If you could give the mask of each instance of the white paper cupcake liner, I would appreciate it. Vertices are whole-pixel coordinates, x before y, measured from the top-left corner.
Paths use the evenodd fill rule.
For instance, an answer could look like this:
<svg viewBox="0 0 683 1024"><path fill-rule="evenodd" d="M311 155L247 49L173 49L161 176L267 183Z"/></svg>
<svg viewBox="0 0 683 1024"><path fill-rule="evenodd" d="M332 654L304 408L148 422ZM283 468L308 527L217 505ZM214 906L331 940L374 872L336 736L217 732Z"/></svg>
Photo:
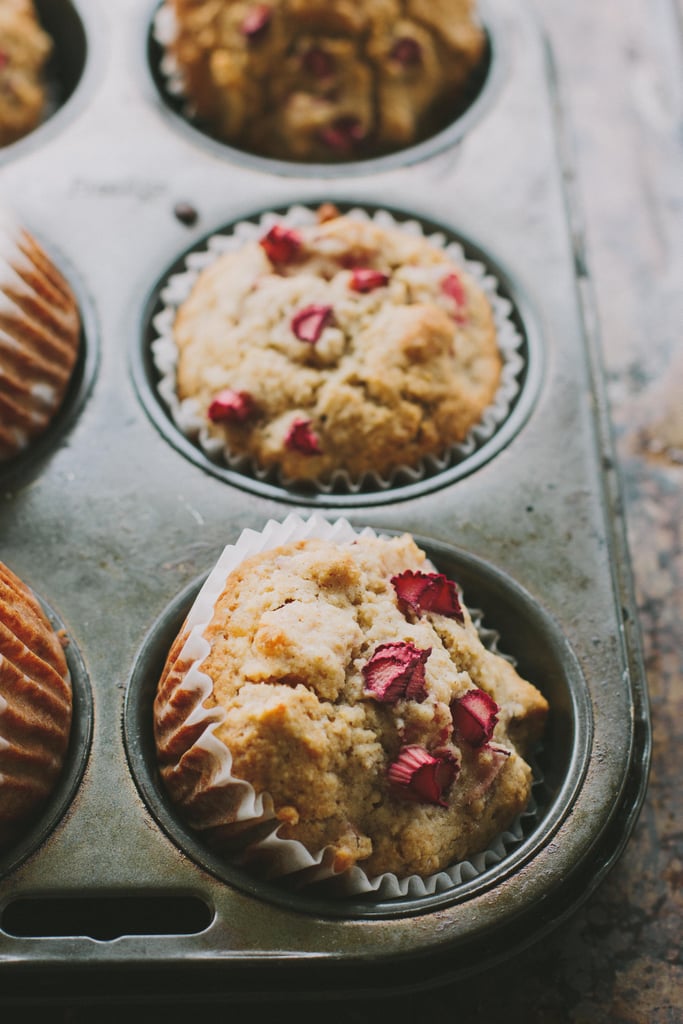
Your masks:
<svg viewBox="0 0 683 1024"><path fill-rule="evenodd" d="M175 12L169 7L165 5L156 10L152 24L152 35L154 40L162 48L163 52L159 68L167 91L171 96L184 100L183 113L189 117L194 116L194 112L185 96L185 87L182 75L177 62L168 49L176 39L178 28Z"/></svg>
<svg viewBox="0 0 683 1024"><path fill-rule="evenodd" d="M74 370L80 342L80 318L75 299L55 266L32 235L24 228L10 209L0 208L0 313L3 323L0 327L0 382L7 402L0 427L0 464L23 454L36 439L47 431L62 405Z"/></svg>
<svg viewBox="0 0 683 1024"><path fill-rule="evenodd" d="M261 532L245 529L235 544L226 547L201 589L187 617L184 627L186 639L177 661L192 664L183 678L183 690L195 697L195 707L184 726L206 726L193 748L212 761L211 771L201 773L209 779L206 789L212 807L220 807L216 792L231 788L230 814L223 817L218 810L209 825L203 821L210 843L237 864L262 867L268 879L285 879L296 888L335 878L335 894L348 897L367 896L375 900L413 899L438 894L475 878L507 856L510 851L524 839L537 812L533 794L528 806L485 851L430 876L414 875L400 879L392 872L370 877L357 865L340 875L335 875L330 849L324 849L313 855L298 841L279 837L272 799L268 793L257 794L249 783L232 775L232 759L229 749L214 733L222 717L221 709L204 706L213 689L212 681L200 668L211 648L203 635L228 576L246 558L291 542L313 538L339 543L349 542L360 536L377 536L373 529L355 530L344 518L331 522L317 513L306 519L291 513L283 522L270 520ZM484 645L497 653L498 633L481 625L481 613L469 610ZM214 829L219 831L226 826L227 843L214 839ZM535 771L535 787L541 781ZM236 795L240 803L235 811Z"/></svg>
<svg viewBox="0 0 683 1024"><path fill-rule="evenodd" d="M417 466L398 466L388 478L376 473L367 473L355 479L340 468L326 479L306 482L322 493L358 493L364 490L388 490L404 483L414 483L437 474L466 459L491 438L506 419L520 390L520 377L525 365L521 350L524 339L511 319L512 303L499 292L499 283L482 263L467 258L460 243L448 240L442 232L426 233L417 220L400 221L387 211L370 212L354 207L344 216L372 221L381 227L395 229L425 237L472 277L484 292L492 308L502 366L499 386L493 400L462 442L452 445L441 455L427 455ZM184 271L171 275L160 293L162 308L152 320L156 335L151 345L154 363L159 375L157 389L177 428L200 447L211 460L225 464L231 469L259 480L270 480L286 489L294 483L277 471L260 467L247 456L235 453L210 433L196 399L179 400L176 392L177 350L172 329L179 307L188 297L201 272L227 252L236 251L247 243L260 238L277 223L291 227L303 227L316 223L316 210L296 204L284 214L267 212L257 221L237 222L229 234L217 234L207 240L205 249L187 254Z"/></svg>

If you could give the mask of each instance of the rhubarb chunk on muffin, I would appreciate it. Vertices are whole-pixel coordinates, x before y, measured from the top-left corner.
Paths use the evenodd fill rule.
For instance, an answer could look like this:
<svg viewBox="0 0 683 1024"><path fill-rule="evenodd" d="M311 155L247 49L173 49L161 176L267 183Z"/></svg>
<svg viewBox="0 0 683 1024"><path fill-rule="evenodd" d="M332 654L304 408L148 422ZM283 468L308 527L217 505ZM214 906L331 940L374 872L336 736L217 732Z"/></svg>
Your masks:
<svg viewBox="0 0 683 1024"><path fill-rule="evenodd" d="M32 0L3 0L0 4L0 147L9 144L24 136L38 125L44 113L46 100L44 69L52 48L51 39L40 25Z"/></svg>
<svg viewBox="0 0 683 1024"><path fill-rule="evenodd" d="M37 241L8 215L0 211L0 463L20 454L50 426L62 405L75 367L80 345L81 325L78 305L70 286Z"/></svg>
<svg viewBox="0 0 683 1024"><path fill-rule="evenodd" d="M176 311L171 338L177 350L176 397L200 424L200 434L223 451L226 461L247 460L257 472L275 471L283 481L328 481L341 471L354 483L371 474L385 481L403 467L420 470L426 456L444 456L478 424L497 393L503 364L492 305L481 284L429 239L399 227L327 211L323 221L294 228L278 223L257 237L222 255L200 272L190 293Z"/></svg>
<svg viewBox="0 0 683 1024"><path fill-rule="evenodd" d="M484 646L455 582L435 571L411 536L383 538L363 533L346 542L310 537L258 552L221 574L214 572L172 647L159 683L154 706L155 737L162 781L187 822L219 847L269 817L278 830L265 849L246 853L277 866L280 844L295 841L336 875L356 866L371 877L383 874L428 876L487 848L529 803L533 773L526 759L544 730L548 704L536 686L522 678L510 662Z"/></svg>
<svg viewBox="0 0 683 1024"><path fill-rule="evenodd" d="M72 694L69 671L64 651L64 638L56 632L33 593L13 572L0 562L0 848L20 837L50 796L62 770L68 744L72 715Z"/></svg>
<svg viewBox="0 0 683 1024"><path fill-rule="evenodd" d="M165 0L157 29L195 118L219 138L256 153L283 159L326 162L355 159L408 146L444 126L464 106L467 87L484 56L486 40L473 0L370 0L270 0L260 3L226 0Z"/></svg>

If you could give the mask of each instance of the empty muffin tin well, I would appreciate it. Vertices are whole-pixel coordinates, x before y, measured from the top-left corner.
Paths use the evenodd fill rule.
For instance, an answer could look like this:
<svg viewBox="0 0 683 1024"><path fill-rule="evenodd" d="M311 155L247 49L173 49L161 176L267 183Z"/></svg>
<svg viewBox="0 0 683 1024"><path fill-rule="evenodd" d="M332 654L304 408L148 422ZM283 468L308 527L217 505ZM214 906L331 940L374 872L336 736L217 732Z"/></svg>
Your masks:
<svg viewBox="0 0 683 1024"><path fill-rule="evenodd" d="M154 17L160 5L156 3L148 28L146 57L150 78L163 110L179 131L216 155L255 170L283 176L318 178L347 177L378 173L422 162L458 146L484 115L494 101L506 72L506 38L488 4L480 3L486 39L485 52L480 66L474 71L465 91L443 115L433 133L409 146L378 155L327 163L304 162L266 157L232 145L216 137L207 126L200 123L188 113L186 100L174 90L163 68L164 51L155 34Z"/></svg>
<svg viewBox="0 0 683 1024"><path fill-rule="evenodd" d="M220 226L180 255L153 286L144 310L140 335L131 349L131 370L138 394L152 422L175 449L200 468L226 482L262 496L293 503L322 507L333 505L340 507L366 506L413 498L460 480L486 463L505 447L522 427L534 404L542 378L542 340L531 305L511 274L493 256L454 229L392 208L389 213L397 223L415 221L427 237L435 233L461 246L467 260L477 262L497 284L496 291L511 308L508 316L520 341L515 354L520 366L513 374L517 389L502 420L488 437L477 438L474 429L471 450L464 455L454 451L444 468L430 467L426 459L423 478L415 480L407 473L399 473L387 488L367 483L357 489L340 484L329 488L304 485L283 486L273 472L260 476L246 469L230 467L223 459L210 457L195 440L187 436L175 422L171 410L159 391L160 373L155 363L152 347L158 335L153 321L164 308L163 292L169 280L186 269L186 261L192 254L205 252L210 237L232 234L235 223ZM260 223L264 210L241 219L242 222ZM364 204L353 205L371 216L377 209ZM340 202L335 204L342 213L352 208L352 204ZM285 215L286 209L274 211Z"/></svg>

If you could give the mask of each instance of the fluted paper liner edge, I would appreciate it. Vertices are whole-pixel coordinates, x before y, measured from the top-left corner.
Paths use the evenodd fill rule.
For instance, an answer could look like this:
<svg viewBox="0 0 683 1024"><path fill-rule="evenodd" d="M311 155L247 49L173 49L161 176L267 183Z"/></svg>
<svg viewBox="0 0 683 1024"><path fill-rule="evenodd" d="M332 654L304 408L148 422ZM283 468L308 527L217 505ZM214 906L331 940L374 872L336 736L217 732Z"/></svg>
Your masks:
<svg viewBox="0 0 683 1024"><path fill-rule="evenodd" d="M213 819L209 832L227 827L230 834L243 827L246 840L237 854L229 857L237 863L267 865L268 878L289 876L294 883L306 885L335 876L329 847L313 855L297 840L285 839L279 836L270 794L257 794L249 783L232 775L232 759L229 749L215 734L222 710L203 704L213 691L212 681L200 668L210 649L204 634L229 574L245 559L287 543L312 538L341 543L349 542L360 536L378 536L372 529L355 530L344 518L331 522L316 513L306 520L294 513L281 522L270 520L261 532L245 528L236 543L225 548L201 589L185 621L183 632L186 638L177 659L180 664L192 663L184 674L183 689L197 696L197 704L184 724L195 726L205 722L206 727L191 749L202 757L211 769L205 776L210 780L203 795L210 795L229 788L240 791L239 804L222 821L219 815ZM377 899L417 898L443 892L474 878L503 859L510 848L524 838L522 819L535 813L533 796L529 806L484 852L430 876L413 875L402 879L391 873L370 877L357 865L337 877L336 888L346 896L370 894ZM481 628L477 611L471 612L480 634L490 649L495 649L497 638L495 631ZM274 828L265 837L253 830L271 822ZM252 842L247 841L250 829L257 838Z"/></svg>
<svg viewBox="0 0 683 1024"><path fill-rule="evenodd" d="M491 403L461 442L451 445L442 453L425 456L419 464L399 466L386 479L375 472L356 479L343 469L336 470L329 479L308 481L322 493L331 493L337 488L349 493L357 493L366 487L381 491L395 487L403 478L413 483L440 472L468 458L493 436L508 416L521 387L520 380L525 363L520 350L524 340L511 318L512 303L500 294L498 281L481 262L467 258L460 242L447 240L443 232L426 232L417 219L397 220L388 210L370 212L355 206L344 214L350 218L370 220L381 227L417 234L444 251L449 258L472 278L485 294L492 309L502 367L498 388ZM265 212L257 221L239 221L228 233L211 235L201 250L188 253L184 270L169 277L160 293L162 308L153 318L153 327L156 333L151 345L154 364L159 375L157 390L175 425L185 436L198 443L201 450L213 461L222 462L231 469L259 480L270 479L274 470L261 468L248 456L234 453L218 438L209 434L203 414L194 398L179 400L176 388L177 346L172 332L177 310L188 297L200 273L226 252L233 251L260 237L277 223L299 228L316 223L315 209L301 205L293 205L284 213ZM278 485L286 488L294 483L276 473Z"/></svg>

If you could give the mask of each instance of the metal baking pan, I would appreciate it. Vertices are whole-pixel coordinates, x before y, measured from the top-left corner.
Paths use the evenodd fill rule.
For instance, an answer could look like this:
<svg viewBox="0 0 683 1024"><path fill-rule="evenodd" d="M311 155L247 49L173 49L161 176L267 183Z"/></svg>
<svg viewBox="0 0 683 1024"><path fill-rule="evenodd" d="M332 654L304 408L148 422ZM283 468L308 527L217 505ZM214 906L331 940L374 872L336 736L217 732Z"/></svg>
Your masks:
<svg viewBox="0 0 683 1024"><path fill-rule="evenodd" d="M71 26L54 59L56 109L43 127L0 154L1 195L45 244L74 285L84 316L81 364L61 420L33 452L0 469L0 557L32 587L68 634L77 721L62 784L31 831L0 859L0 986L5 1002L27 998L40 978L43 998L107 1000L125 983L127 996L254 998L299 995L380 994L434 985L475 972L537 940L565 919L591 894L624 849L645 793L650 747L648 706L599 355L571 179L571 166L549 54L533 16L520 0L492 0L483 8L489 35L489 74L473 109L430 148L349 167L314 169L249 159L187 125L163 96L150 26L155 4L120 0L115 14L93 0L43 0L39 8L52 27ZM261 884L214 858L178 820L157 784L151 737L150 700L164 653L202 579L226 543L290 512L316 512L380 530L413 532L439 567L456 579L525 673L547 693L552 711L542 758L543 783L538 820L508 857L476 878L436 898L395 903L345 903ZM524 339L525 368L517 401L489 445L451 470L388 492L305 496L210 465L173 427L157 396L149 351L150 323L166 273L206 236L262 211L329 200L373 209L383 206L454 236L498 277ZM180 202L196 207L198 222L189 225L173 213Z"/></svg>

